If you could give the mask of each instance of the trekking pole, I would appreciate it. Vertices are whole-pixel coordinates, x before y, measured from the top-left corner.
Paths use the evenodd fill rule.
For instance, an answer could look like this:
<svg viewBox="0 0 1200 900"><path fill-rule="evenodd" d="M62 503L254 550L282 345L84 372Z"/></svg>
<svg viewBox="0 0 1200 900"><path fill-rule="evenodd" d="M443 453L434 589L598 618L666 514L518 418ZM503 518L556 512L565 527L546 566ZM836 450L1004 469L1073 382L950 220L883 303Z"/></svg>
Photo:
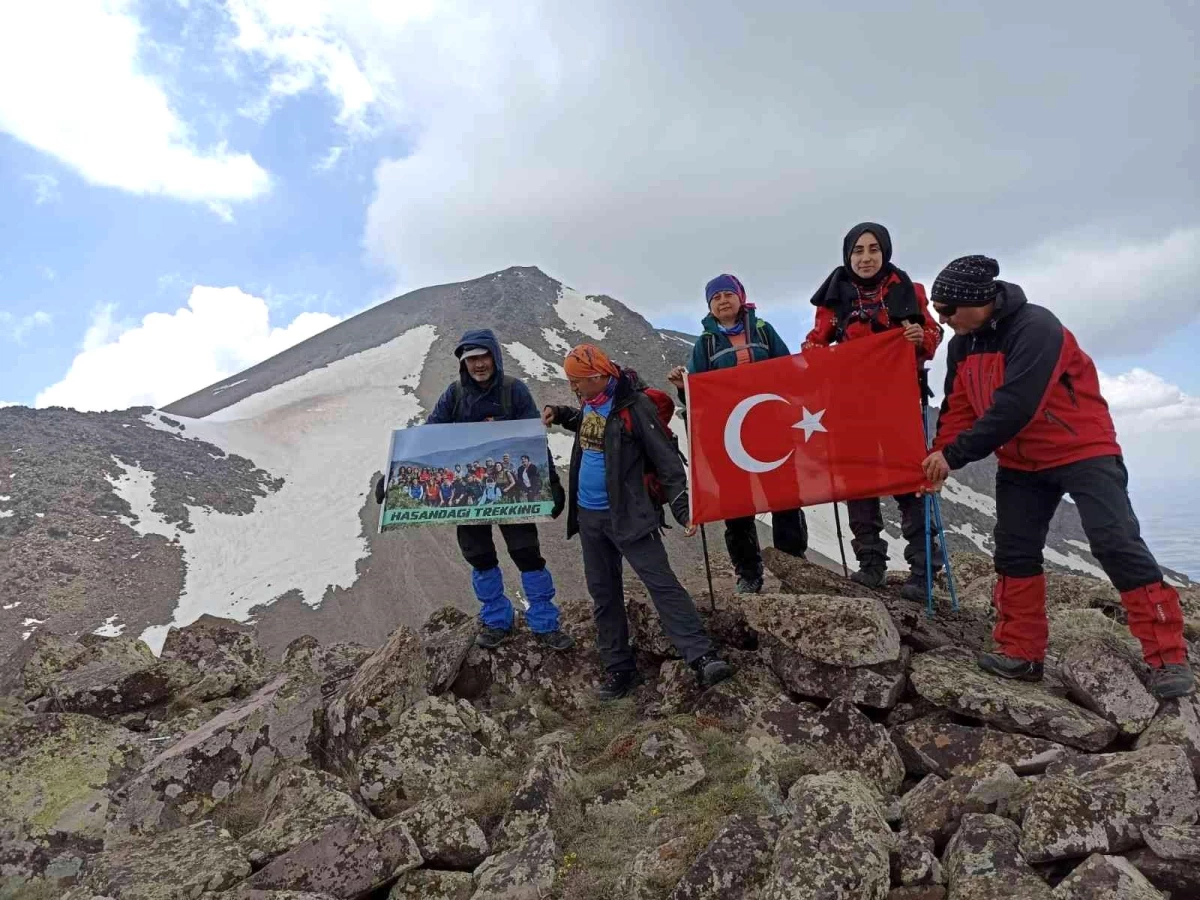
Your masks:
<svg viewBox="0 0 1200 900"><path fill-rule="evenodd" d="M848 566L845 552L842 527L838 504L835 500L833 504L837 536L838 540L842 566L843 568L844 577L849 578Z"/></svg>
<svg viewBox="0 0 1200 900"><path fill-rule="evenodd" d="M952 611L958 611L959 607L954 576L953 576L943 518L940 503L940 498L934 495L932 499L933 510L938 531L942 554L952 605Z"/></svg>
<svg viewBox="0 0 1200 900"><path fill-rule="evenodd" d="M702 523L699 528L702 541L702 549L704 557L708 588L710 599L710 611L715 613L715 597L705 527Z"/></svg>
<svg viewBox="0 0 1200 900"><path fill-rule="evenodd" d="M931 542L931 511L933 507L931 494L924 494L924 523L926 583L926 616L932 618L934 614L932 553Z"/></svg>

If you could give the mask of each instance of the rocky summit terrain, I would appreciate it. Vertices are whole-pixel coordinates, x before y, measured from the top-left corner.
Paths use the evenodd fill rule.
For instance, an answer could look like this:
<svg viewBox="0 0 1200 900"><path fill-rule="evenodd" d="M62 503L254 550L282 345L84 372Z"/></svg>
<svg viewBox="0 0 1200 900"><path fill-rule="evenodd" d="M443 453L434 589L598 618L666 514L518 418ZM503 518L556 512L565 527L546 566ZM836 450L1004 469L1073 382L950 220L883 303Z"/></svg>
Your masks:
<svg viewBox="0 0 1200 900"><path fill-rule="evenodd" d="M972 656L989 642L991 559L960 553L961 610L940 589L935 616L899 597L896 577L885 591L869 592L820 567L768 551L771 593L701 602L706 624L739 670L733 678L704 692L671 649L645 596L630 596L631 629L646 682L631 698L602 706L590 694L601 674L588 605L567 601L563 619L578 648L560 656L542 648L524 631L492 653L473 647L478 622L451 606L437 610L417 629L399 625L377 649L299 636L281 654L266 654L248 627L207 616L168 632L158 657L136 638L58 635L40 628L0 670L0 897L33 900L402 900L605 900L1143 900L1200 898L1200 700L1154 701L1112 587L1082 576L1050 576L1051 655L1044 684L1006 683L977 671ZM1189 641L1200 639L1200 595L1184 591Z"/></svg>

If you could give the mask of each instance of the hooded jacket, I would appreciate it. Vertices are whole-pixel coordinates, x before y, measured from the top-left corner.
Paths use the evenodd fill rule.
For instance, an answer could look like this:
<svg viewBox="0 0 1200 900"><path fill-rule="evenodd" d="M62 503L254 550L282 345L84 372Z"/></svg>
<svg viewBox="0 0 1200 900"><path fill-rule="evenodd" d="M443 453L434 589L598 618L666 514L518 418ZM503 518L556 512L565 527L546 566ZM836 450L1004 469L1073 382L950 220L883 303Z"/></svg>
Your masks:
<svg viewBox="0 0 1200 900"><path fill-rule="evenodd" d="M692 374L733 367L737 364L738 353L728 336L723 333L716 317L709 313L702 321L704 332L694 346L687 370ZM791 355L788 347L769 323L758 318L754 307L748 303L743 306L742 316L752 363L772 358Z"/></svg>
<svg viewBox="0 0 1200 900"><path fill-rule="evenodd" d="M466 331L455 348L456 355L466 346L484 347L491 353L495 366L495 374L486 385L480 386L467 372L465 360L459 362L459 377L462 393L462 400L455 415L456 391L453 383L445 389L427 420L427 424L439 424L503 420L538 419L540 414L526 385L518 379L512 379L511 392L511 410L508 416L503 415L502 397L504 377L504 360L498 340L490 329Z"/></svg>
<svg viewBox="0 0 1200 900"><path fill-rule="evenodd" d="M1000 466L1029 471L1058 467L1090 458L1121 454L1109 409L1101 394L1097 371L1091 358L1079 347L1073 334L1048 309L1029 303L1019 286L997 280L1000 289L992 319L973 333L954 337L948 346L948 367L934 448L942 451L951 470L996 453Z"/></svg>

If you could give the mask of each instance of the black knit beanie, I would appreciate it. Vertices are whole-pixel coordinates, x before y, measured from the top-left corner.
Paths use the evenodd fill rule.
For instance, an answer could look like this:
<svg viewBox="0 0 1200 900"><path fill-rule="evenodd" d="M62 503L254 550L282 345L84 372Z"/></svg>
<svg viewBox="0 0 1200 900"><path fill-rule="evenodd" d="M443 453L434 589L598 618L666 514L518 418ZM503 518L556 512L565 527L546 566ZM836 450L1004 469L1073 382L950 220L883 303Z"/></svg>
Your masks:
<svg viewBox="0 0 1200 900"><path fill-rule="evenodd" d="M949 263L937 276L932 286L931 299L932 303L949 306L980 307L992 302L1000 290L995 280L999 273L999 266L996 260L980 255L959 257Z"/></svg>

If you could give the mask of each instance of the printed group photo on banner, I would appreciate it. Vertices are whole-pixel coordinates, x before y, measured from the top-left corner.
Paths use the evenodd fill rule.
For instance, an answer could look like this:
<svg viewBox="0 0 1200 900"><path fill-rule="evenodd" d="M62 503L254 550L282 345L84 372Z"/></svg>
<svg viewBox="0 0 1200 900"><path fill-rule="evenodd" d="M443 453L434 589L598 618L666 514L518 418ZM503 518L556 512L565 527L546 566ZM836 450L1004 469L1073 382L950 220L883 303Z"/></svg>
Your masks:
<svg viewBox="0 0 1200 900"><path fill-rule="evenodd" d="M517 421L419 425L393 432L387 470L386 493L380 520L380 531L411 525L522 521L548 517L553 509L546 434L538 421Z"/></svg>

